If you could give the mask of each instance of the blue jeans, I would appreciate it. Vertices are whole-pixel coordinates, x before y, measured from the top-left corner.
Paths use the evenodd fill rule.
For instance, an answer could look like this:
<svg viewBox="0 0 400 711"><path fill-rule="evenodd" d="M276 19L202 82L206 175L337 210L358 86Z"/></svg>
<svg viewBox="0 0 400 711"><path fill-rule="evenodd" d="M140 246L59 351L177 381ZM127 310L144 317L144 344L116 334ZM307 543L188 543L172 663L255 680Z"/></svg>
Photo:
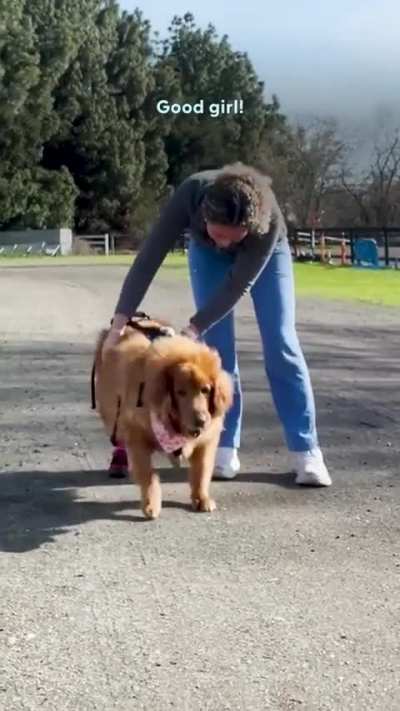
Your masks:
<svg viewBox="0 0 400 711"><path fill-rule="evenodd" d="M262 344L265 369L270 385L275 406L284 431L289 451L305 451L318 446L314 397L309 373L296 332L295 321L295 298L292 259L288 243L284 240L276 248L271 258L251 289L251 293ZM243 404L234 328L234 315L232 311L205 333L204 341L219 352L224 369L232 375L234 384L234 403L225 420L225 427L220 440L220 447L240 447L241 428ZM199 310L207 303L231 267L234 257L199 244L191 239L189 245L189 263L191 283L196 306Z"/></svg>

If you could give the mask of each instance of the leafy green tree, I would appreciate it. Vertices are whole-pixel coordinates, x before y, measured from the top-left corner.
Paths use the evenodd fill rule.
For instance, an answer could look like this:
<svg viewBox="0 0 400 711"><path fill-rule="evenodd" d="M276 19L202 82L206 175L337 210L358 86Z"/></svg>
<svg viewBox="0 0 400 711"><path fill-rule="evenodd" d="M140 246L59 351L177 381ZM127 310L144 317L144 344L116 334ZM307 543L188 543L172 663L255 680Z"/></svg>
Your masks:
<svg viewBox="0 0 400 711"><path fill-rule="evenodd" d="M190 172L211 164L216 165L235 160L254 162L259 153L260 143L285 124L276 99L268 105L263 98L264 89L246 54L233 51L226 36L220 39L211 25L204 31L197 28L191 14L173 20L168 38L164 42L154 41L149 24L138 11L131 14L121 11L115 0L0 0L0 227L47 227L70 223L80 231L137 230L147 225L168 192L168 185L175 185ZM206 105L225 100L243 99L245 113L232 116L161 115L155 108L159 98L192 103L203 97Z"/></svg>
<svg viewBox="0 0 400 711"><path fill-rule="evenodd" d="M194 103L203 98L205 106L205 114L177 114L166 143L169 167L168 174L170 182L175 184L192 172L208 165L218 165L232 161L253 162L257 155L260 143L276 125L284 124L284 117L280 114L278 100L274 97L271 104L266 103L264 97L264 83L260 82L247 55L233 50L226 36L219 38L214 27L210 25L204 31L196 27L193 16L188 12L183 18L175 17L169 29L169 37L164 41L159 61L173 69L181 84L174 101ZM219 103L223 98L228 102L236 99L243 100L243 114L221 114L218 118L211 117L207 107L212 103Z"/></svg>
<svg viewBox="0 0 400 711"><path fill-rule="evenodd" d="M53 94L56 86L74 54L87 26L84 20L85 0L76 0L56 2L52 0L32 0L28 3L21 0L3 0L0 9L0 223L4 226L29 223L32 227L46 223L50 218L57 223L66 218L65 212L72 214L75 195L70 175L64 170L57 175L45 175L45 169L40 170L44 144L58 132L59 118L54 108ZM60 188L64 199L70 199L69 204L61 208L55 185ZM41 193L44 182L49 188L45 197Z"/></svg>
<svg viewBox="0 0 400 711"><path fill-rule="evenodd" d="M134 14L120 13L117 3L111 0L93 12L91 29L80 46L75 58L66 71L55 91L55 105L60 118L60 131L44 148L44 164L54 169L66 164L80 190L77 201L76 224L78 230L130 229L132 214L141 202L143 193L151 186L154 203L164 189L167 164L162 135L168 128L151 109L153 93L163 90L164 84L172 79L169 73L154 65L151 60L153 51L150 39L150 27L137 10Z"/></svg>

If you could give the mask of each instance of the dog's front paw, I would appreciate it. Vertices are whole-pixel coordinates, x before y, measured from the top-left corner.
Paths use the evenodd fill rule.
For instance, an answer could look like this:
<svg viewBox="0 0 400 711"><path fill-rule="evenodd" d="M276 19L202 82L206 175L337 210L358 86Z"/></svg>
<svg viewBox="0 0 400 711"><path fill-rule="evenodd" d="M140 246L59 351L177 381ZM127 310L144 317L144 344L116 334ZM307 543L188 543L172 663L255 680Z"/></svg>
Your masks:
<svg viewBox="0 0 400 711"><path fill-rule="evenodd" d="M149 488L142 493L142 510L147 519L154 519L158 518L161 512L162 502L161 492L161 488L158 480L154 479Z"/></svg>
<svg viewBox="0 0 400 711"><path fill-rule="evenodd" d="M196 498L192 499L193 508L197 511L202 512L213 512L217 508L215 500L206 496L205 498Z"/></svg>

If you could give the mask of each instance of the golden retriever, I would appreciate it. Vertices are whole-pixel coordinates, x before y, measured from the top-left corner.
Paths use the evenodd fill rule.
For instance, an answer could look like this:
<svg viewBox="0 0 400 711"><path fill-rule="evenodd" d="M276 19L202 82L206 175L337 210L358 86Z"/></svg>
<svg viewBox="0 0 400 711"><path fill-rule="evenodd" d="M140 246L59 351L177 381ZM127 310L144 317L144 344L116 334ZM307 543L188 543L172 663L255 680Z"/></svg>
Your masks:
<svg viewBox="0 0 400 711"><path fill-rule="evenodd" d="M127 451L130 474L141 488L142 510L148 519L156 519L161 511L161 490L159 478L152 466L152 453L176 445L189 464L189 480L193 507L199 511L211 512L217 507L209 492L216 452L225 414L232 404L233 391L231 377L222 369L219 353L203 344L180 335L158 338L152 342L140 332L126 326L117 345L102 354L102 346L108 331L102 331L97 344L95 362L97 406L108 435L124 445Z"/></svg>

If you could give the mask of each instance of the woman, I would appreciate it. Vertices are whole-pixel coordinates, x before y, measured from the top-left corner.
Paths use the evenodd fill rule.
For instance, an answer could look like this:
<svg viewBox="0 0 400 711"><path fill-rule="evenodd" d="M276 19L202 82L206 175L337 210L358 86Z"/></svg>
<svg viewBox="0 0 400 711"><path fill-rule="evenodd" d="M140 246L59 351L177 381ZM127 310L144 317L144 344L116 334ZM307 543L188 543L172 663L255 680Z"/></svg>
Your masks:
<svg viewBox="0 0 400 711"><path fill-rule="evenodd" d="M234 404L227 416L217 455L214 477L232 479L240 469L238 453L240 445L242 410L242 397L234 331L233 309L245 292L250 292L260 333L266 371L275 405L293 461L297 485L329 486L331 480L318 444L314 398L308 370L298 339L295 326L295 302L292 260L284 220L267 178L253 168L237 163L218 170L204 171L193 175L182 183L164 208L160 218L141 248L124 282L114 316L113 325L105 344L106 349L117 343L120 331L131 314L137 309L162 262L184 231L189 237L189 264L192 289L197 310L183 332L186 336L202 339L220 353L223 366L233 377L235 388ZM119 449L114 454L112 468L126 463L124 449Z"/></svg>

